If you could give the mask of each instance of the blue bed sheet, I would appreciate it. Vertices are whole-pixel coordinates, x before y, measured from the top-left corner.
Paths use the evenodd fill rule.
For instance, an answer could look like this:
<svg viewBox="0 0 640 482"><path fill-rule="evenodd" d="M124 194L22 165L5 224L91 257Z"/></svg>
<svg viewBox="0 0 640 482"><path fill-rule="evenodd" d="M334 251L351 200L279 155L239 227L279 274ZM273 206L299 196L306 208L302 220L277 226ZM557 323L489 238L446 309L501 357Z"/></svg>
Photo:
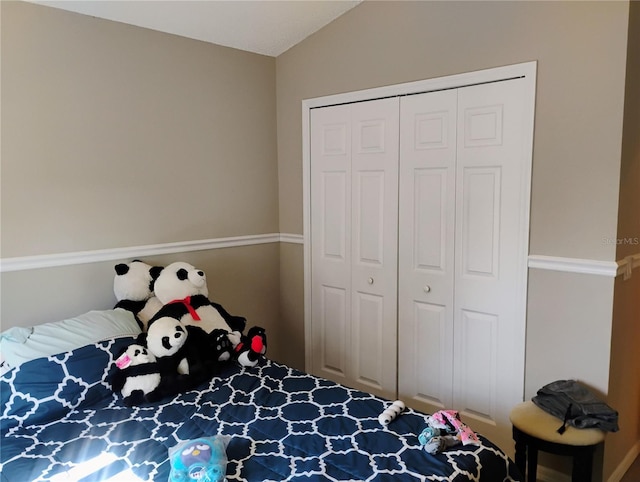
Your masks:
<svg viewBox="0 0 640 482"><path fill-rule="evenodd" d="M229 435L227 477L228 481L441 481L521 481L521 477L508 457L489 441L481 437L482 445L459 446L436 455L429 454L420 447L417 436L426 425L424 414L408 409L386 427L379 425L378 416L390 402L270 361L251 370L229 364L220 376L194 390L154 404L127 408L104 381L115 355L133 339L122 338L86 346L72 352L27 362L0 377L0 396L2 400L0 470L2 481L18 482L35 481L167 481L169 476L168 449L181 441L220 434Z"/></svg>

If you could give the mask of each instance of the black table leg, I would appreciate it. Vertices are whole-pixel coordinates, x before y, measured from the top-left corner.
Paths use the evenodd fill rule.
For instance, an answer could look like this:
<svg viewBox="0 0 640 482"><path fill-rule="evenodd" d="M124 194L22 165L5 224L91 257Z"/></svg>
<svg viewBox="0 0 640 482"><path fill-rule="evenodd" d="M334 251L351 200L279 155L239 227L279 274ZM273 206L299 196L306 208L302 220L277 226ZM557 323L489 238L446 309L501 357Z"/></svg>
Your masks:
<svg viewBox="0 0 640 482"><path fill-rule="evenodd" d="M513 436L515 443L515 462L516 466L524 477L526 470L526 455L527 447L526 442L522 433L518 429L514 427L513 430Z"/></svg>
<svg viewBox="0 0 640 482"><path fill-rule="evenodd" d="M593 451L593 447L586 447L582 450L580 450L575 453L573 458L572 477L572 482L591 482L592 478Z"/></svg>
<svg viewBox="0 0 640 482"><path fill-rule="evenodd" d="M536 446L530 444L527 448L528 464L527 462L528 468L528 482L536 482L537 472L537 466L538 450Z"/></svg>

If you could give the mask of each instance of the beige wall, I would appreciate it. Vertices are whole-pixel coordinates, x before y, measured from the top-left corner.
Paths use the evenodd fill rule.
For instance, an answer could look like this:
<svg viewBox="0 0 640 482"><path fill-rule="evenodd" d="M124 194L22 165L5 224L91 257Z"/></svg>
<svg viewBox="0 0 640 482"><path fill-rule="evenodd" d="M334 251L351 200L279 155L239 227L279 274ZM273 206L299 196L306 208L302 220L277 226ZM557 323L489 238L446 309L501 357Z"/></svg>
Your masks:
<svg viewBox="0 0 640 482"><path fill-rule="evenodd" d="M304 99L536 60L538 67L532 191L530 254L611 261L616 260L616 244L605 241L616 237L624 95L628 9L628 2L388 2L366 1L277 58L278 155L280 202L280 229L284 232L302 233L302 149L301 103ZM526 378L526 397L530 397L543 383L569 376L578 377L604 394L608 390L614 279L604 276L531 270L529 291ZM281 267L302 266L301 252L281 253ZM297 309L289 315L301 320L304 302L300 298ZM282 273L283 292L288 290L287 280L297 276Z"/></svg>
<svg viewBox="0 0 640 482"><path fill-rule="evenodd" d="M538 71L531 224L531 253L613 261L616 245L602 243L604 237L615 237L620 146L624 92L628 3L619 2L390 2L366 1L277 58L278 144L281 231L302 233L301 99L459 73L533 60L538 60Z"/></svg>
<svg viewBox="0 0 640 482"><path fill-rule="evenodd" d="M305 338L303 316L304 278L303 253L303 246L299 245L282 243L280 250L280 316L278 336L282 338L282 344L286 343L287 349L281 353L281 359L288 365L304 371L305 367Z"/></svg>
<svg viewBox="0 0 640 482"><path fill-rule="evenodd" d="M275 108L275 59L268 57L24 2L2 1L2 257L21 256L278 232L278 207Z"/></svg>
<svg viewBox="0 0 640 482"><path fill-rule="evenodd" d="M620 276L616 281L614 295L611 368L609 391L609 402L618 409L623 422L619 434L610 438L606 450L607 456L605 470L614 469L617 458L615 454L625 455L631 446L640 452L640 349L640 269L635 269L630 280L624 281ZM619 202L617 259L622 259L626 256L640 254L640 31L640 2L635 1L630 6L625 101L624 132L622 147L622 159Z"/></svg>
<svg viewBox="0 0 640 482"><path fill-rule="evenodd" d="M607 395L609 383L609 372L612 300L614 281L608 277L535 269L529 271L526 355L525 398L530 399L540 387L551 381L559 379L577 379L587 383L600 394Z"/></svg>
<svg viewBox="0 0 640 482"><path fill-rule="evenodd" d="M1 36L2 48L1 245L3 258L154 244L278 232L278 207L275 110L275 59L29 3L1 1ZM269 331L269 356L279 361L279 245L273 244L144 258L150 263L166 264L177 259L191 262L207 272L211 297L231 312L247 316L249 323L265 326ZM112 282L117 261L2 273L2 301L0 323L4 326L36 324L78 314L86 310L108 308L115 304Z"/></svg>

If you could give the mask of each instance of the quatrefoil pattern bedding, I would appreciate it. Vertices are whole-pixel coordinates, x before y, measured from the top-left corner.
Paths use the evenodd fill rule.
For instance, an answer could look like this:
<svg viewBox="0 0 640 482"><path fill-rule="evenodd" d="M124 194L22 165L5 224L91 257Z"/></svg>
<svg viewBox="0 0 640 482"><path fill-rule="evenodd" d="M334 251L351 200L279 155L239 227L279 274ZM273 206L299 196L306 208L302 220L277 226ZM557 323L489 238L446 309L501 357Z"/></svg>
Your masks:
<svg viewBox="0 0 640 482"><path fill-rule="evenodd" d="M169 475L168 449L183 440L219 434L229 434L227 477L229 481L285 481L293 480L342 481L520 481L513 465L506 455L483 437L481 446L466 446L432 455L421 449L417 436L426 425L425 415L409 409L386 427L379 425L378 416L390 402L269 361L259 367L247 369L229 365L223 374L195 390L155 404L129 408L103 382L116 354L134 339L121 338L86 346L68 353L37 359L23 364L0 377L0 395L2 399L0 474L4 482L81 480L166 481Z"/></svg>

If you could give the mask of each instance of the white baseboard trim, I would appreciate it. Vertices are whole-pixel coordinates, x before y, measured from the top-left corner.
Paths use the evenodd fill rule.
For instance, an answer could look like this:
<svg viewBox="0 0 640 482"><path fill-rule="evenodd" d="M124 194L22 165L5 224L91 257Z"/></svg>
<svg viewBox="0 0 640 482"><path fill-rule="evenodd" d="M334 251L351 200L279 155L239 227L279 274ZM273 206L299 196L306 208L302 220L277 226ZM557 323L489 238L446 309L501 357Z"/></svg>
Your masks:
<svg viewBox="0 0 640 482"><path fill-rule="evenodd" d="M631 466L636 459L640 453L640 441L637 441L632 447L614 471L611 475L607 480L607 482L619 482Z"/></svg>
<svg viewBox="0 0 640 482"><path fill-rule="evenodd" d="M8 272L82 264L127 259L141 258L149 256L235 247L281 242L303 244L303 235L273 233L268 234L241 236L190 241L97 250L63 253L7 258L0 259L0 272Z"/></svg>
<svg viewBox="0 0 640 482"><path fill-rule="evenodd" d="M538 466L536 475L538 481L547 482L571 482L571 476L550 468L543 466Z"/></svg>

